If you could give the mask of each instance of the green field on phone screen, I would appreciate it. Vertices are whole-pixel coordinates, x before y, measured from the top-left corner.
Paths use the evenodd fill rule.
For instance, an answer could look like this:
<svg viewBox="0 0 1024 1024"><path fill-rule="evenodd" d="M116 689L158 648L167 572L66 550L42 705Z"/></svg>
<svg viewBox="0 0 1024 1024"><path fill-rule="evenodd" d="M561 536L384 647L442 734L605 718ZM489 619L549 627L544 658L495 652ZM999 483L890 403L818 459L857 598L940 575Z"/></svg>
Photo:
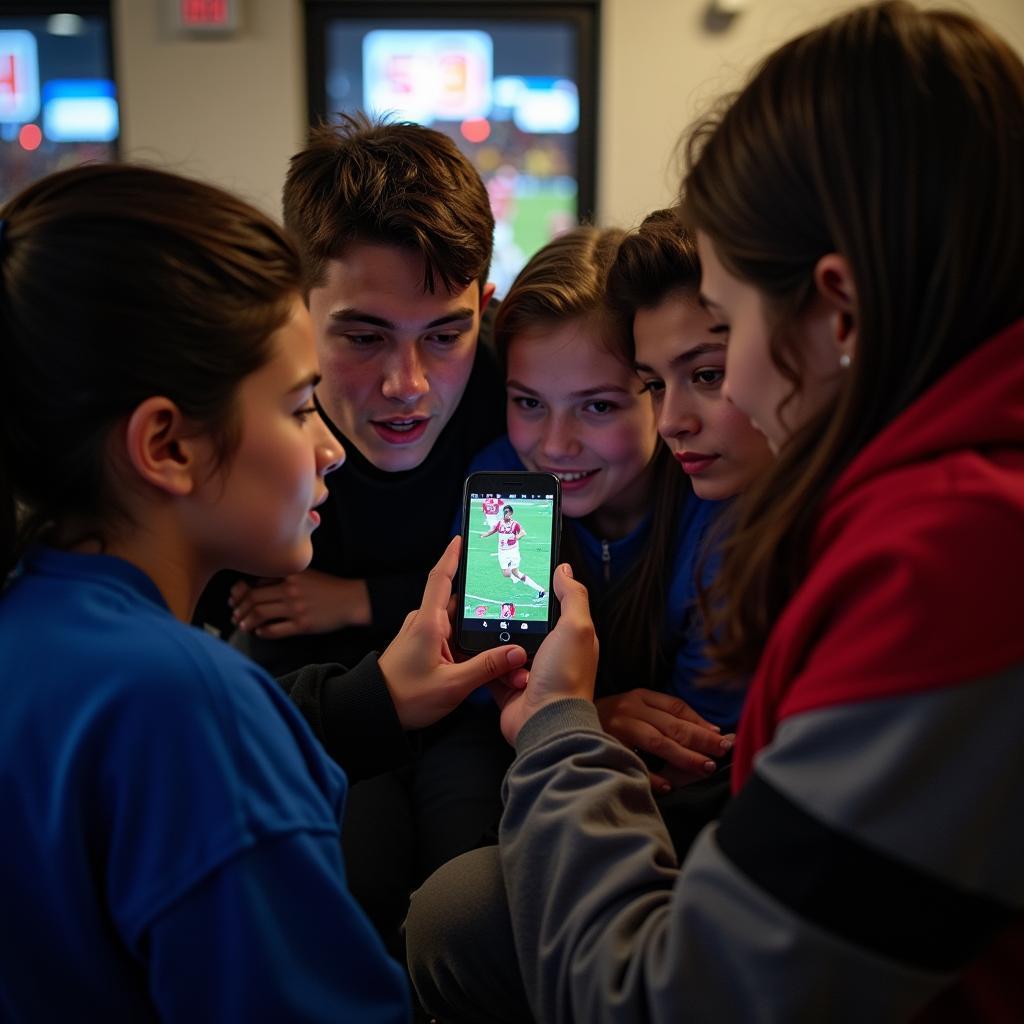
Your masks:
<svg viewBox="0 0 1024 1024"><path fill-rule="evenodd" d="M502 603L514 604L513 621L545 621L548 616L550 593L538 600L536 591L526 583L505 577L498 566L498 534L481 539L480 534L488 530L479 498L471 499L469 512L468 553L464 598L464 617L489 620L500 618ZM514 507L513 519L519 523L526 536L519 541L520 555L519 571L547 590L551 540L551 502L541 499L510 499L506 502Z"/></svg>

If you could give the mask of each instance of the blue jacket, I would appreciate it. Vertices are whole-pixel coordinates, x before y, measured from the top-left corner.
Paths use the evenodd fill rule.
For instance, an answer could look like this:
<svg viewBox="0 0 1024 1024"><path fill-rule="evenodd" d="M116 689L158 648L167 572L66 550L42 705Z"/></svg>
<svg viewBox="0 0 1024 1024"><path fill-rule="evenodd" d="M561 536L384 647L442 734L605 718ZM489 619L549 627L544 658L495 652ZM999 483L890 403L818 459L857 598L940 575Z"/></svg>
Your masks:
<svg viewBox="0 0 1024 1024"><path fill-rule="evenodd" d="M697 603L696 582L708 530L724 506L722 502L705 501L690 493L680 516L672 557L672 575L666 602L665 637L672 664L670 688L706 719L725 728L733 728L738 720L744 696L743 692L696 686L695 681L707 663L704 654L704 639ZM613 541L598 538L578 520L566 518L563 523L572 529L579 548L587 560L593 596L598 598L636 565L648 542L651 524L649 517L626 537ZM471 463L469 472L489 470L521 470L525 468L505 435L482 450ZM713 558L707 565L706 574L710 578L715 568Z"/></svg>
<svg viewBox="0 0 1024 1024"><path fill-rule="evenodd" d="M339 842L347 779L325 755L287 696L264 671L221 642L174 619L152 581L137 568L117 558L34 548L0 597L0 813L5 835L0 852L0 1017L10 1021L83 1020L408 1021L411 1009L404 977L346 888Z"/></svg>

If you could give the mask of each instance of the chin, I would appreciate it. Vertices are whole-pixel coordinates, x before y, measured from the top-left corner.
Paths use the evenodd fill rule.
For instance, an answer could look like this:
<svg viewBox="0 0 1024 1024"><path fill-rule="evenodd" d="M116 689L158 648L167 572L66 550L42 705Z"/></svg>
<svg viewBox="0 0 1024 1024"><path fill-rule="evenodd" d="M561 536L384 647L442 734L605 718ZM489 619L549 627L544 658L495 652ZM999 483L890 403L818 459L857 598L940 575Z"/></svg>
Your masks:
<svg viewBox="0 0 1024 1024"><path fill-rule="evenodd" d="M432 448L432 444L423 444L395 450L378 451L369 461L378 469L385 472L399 472L415 469L426 459Z"/></svg>
<svg viewBox="0 0 1024 1024"><path fill-rule="evenodd" d="M726 482L712 481L699 482L694 481L693 490L696 496L702 500L713 501L725 500L734 496L739 491L740 487L730 487Z"/></svg>

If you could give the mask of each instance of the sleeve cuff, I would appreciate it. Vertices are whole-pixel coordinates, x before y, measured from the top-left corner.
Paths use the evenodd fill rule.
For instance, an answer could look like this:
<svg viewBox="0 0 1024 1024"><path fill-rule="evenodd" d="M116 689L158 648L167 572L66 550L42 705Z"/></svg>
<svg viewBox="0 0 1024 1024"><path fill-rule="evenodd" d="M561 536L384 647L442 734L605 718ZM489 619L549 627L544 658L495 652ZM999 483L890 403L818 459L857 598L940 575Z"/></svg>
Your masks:
<svg viewBox="0 0 1024 1024"><path fill-rule="evenodd" d="M325 680L322 692L322 719L327 752L354 778L372 776L399 766L412 756L413 748L402 726L378 664L376 653L370 653L349 672L332 676Z"/></svg>
<svg viewBox="0 0 1024 1024"><path fill-rule="evenodd" d="M532 748L540 745L553 736L568 731L586 731L603 733L596 707L592 702L579 698L568 698L545 706L531 717L524 725L520 731L516 741L516 751L518 756Z"/></svg>

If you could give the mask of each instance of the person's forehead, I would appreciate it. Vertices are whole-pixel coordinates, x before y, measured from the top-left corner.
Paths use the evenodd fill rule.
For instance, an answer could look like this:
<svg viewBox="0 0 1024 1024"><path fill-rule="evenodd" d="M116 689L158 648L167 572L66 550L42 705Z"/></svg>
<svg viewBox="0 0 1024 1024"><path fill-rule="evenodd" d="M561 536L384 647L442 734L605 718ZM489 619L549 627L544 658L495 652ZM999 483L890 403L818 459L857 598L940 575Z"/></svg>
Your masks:
<svg viewBox="0 0 1024 1024"><path fill-rule="evenodd" d="M339 300L379 297L394 305L415 309L446 309L461 306L479 310L479 287L477 282L449 290L436 278L433 292L426 288L426 260L421 253L413 249L391 244L371 242L352 242L328 262L322 289L336 294Z"/></svg>

